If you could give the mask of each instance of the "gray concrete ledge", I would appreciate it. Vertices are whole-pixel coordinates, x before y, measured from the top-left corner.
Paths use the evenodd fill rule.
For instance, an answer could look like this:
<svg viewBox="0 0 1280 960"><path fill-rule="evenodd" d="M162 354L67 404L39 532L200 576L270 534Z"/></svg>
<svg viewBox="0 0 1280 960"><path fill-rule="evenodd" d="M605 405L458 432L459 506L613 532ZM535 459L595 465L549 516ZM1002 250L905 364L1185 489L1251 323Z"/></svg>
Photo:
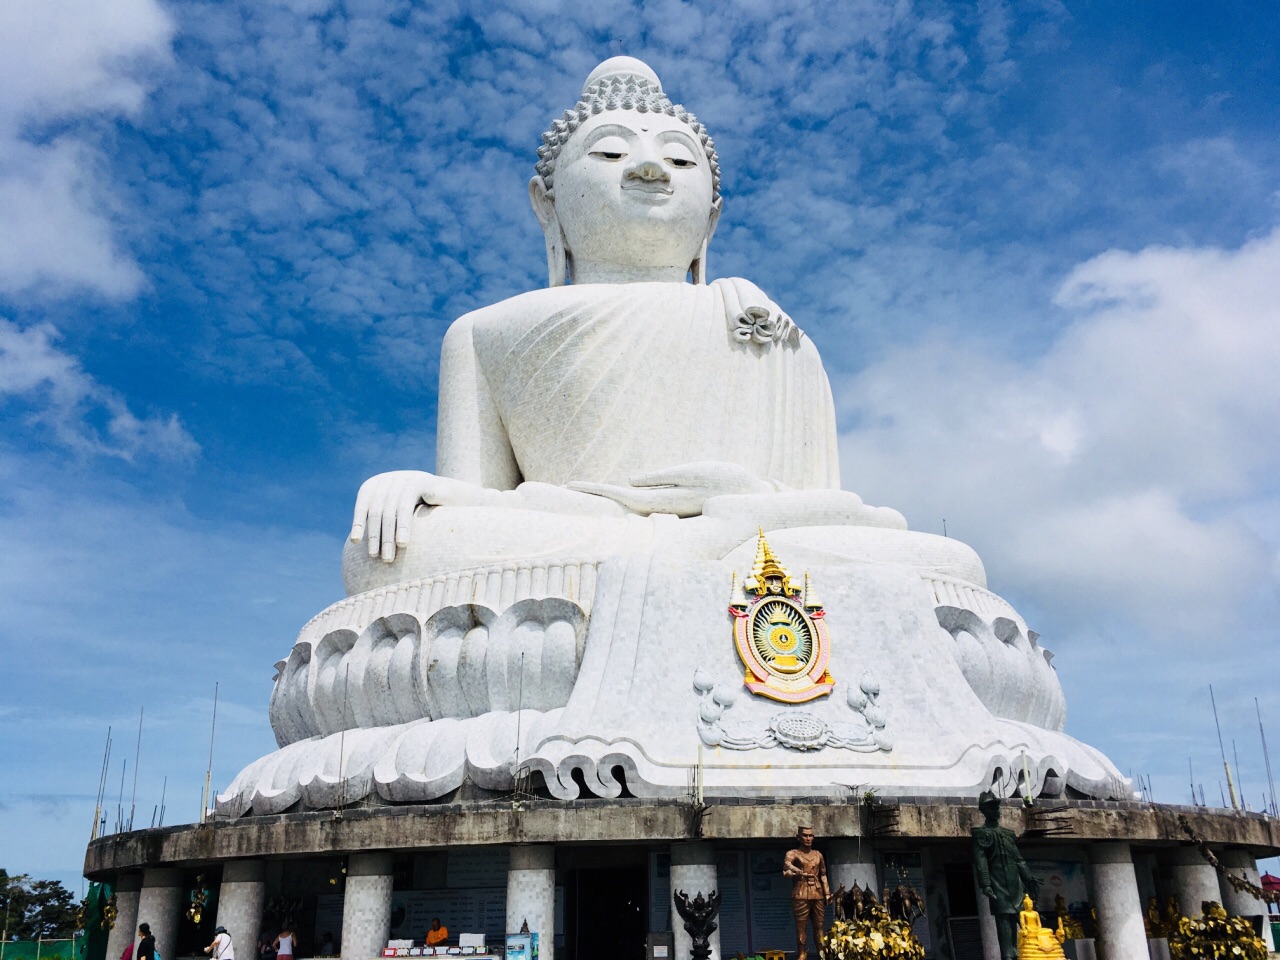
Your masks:
<svg viewBox="0 0 1280 960"><path fill-rule="evenodd" d="M696 813L688 802L665 800L522 801L518 809L509 802L489 801L434 805L379 806L244 818L121 833L94 840L87 849L84 874L92 880L142 868L194 866L235 859L314 856L481 845L788 839L794 835L796 823L812 824L818 837L862 836L874 841L964 840L982 819L973 799L896 798L867 805L803 799L710 802L701 822L702 837L695 836ZM1214 844L1243 848L1256 856L1280 855L1280 821L1258 814L1204 808L1124 802L1040 800L1030 809L1008 802L1001 821L1030 843L1071 843L1109 841L1176 846L1188 843L1177 818L1184 816L1197 835Z"/></svg>

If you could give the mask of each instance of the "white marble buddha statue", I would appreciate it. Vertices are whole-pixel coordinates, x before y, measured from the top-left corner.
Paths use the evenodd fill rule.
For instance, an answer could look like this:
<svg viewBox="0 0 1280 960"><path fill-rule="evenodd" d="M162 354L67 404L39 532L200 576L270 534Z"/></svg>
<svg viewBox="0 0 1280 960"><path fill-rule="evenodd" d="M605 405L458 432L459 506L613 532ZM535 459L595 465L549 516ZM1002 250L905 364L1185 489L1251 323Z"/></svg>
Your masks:
<svg viewBox="0 0 1280 960"><path fill-rule="evenodd" d="M1125 796L1128 786L1107 758L1062 733L1066 705L1050 657L1011 605L988 591L978 555L958 541L908 530L901 515L841 489L833 401L817 348L759 288L744 279L707 280L707 252L721 209L717 155L697 118L669 100L649 66L615 57L592 72L579 100L546 134L529 193L546 238L549 286L470 313L451 324L441 351L436 472L405 470L377 475L361 486L342 565L348 595L311 619L278 669L269 713L280 749L246 767L217 801L222 816L333 806L375 795L392 803L447 799L467 783L488 791L510 790L517 774L534 776L554 797L686 796L691 766L699 763L708 796L844 795L854 783L886 793Z"/></svg>
<svg viewBox="0 0 1280 960"><path fill-rule="evenodd" d="M529 193L546 238L549 286L470 313L453 323L444 341L440 366L436 473L397 471L372 477L359 491L343 573L350 592L502 560L570 554L602 556L649 548L677 556L721 557L763 528L845 528L820 538L825 554L913 563L985 585L981 564L971 550L955 541L908 532L900 513L866 506L855 494L841 490L834 411L830 389L816 346L753 283L737 278L706 283L707 250L721 212L718 159L711 138L698 120L666 97L653 70L636 59L619 57L604 62L589 76L580 100L547 131Z"/></svg>

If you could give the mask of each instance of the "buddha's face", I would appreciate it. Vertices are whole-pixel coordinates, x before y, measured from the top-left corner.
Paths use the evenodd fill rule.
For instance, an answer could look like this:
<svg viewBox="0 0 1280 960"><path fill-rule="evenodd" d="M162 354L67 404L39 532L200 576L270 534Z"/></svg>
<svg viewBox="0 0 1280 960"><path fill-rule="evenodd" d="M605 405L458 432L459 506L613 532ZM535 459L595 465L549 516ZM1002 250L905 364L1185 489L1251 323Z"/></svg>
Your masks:
<svg viewBox="0 0 1280 960"><path fill-rule="evenodd" d="M697 257L712 225L713 180L709 162L694 132L676 117L628 110L607 110L586 120L559 152L554 173L554 208L570 254L575 259L642 268L677 267L683 271Z"/></svg>

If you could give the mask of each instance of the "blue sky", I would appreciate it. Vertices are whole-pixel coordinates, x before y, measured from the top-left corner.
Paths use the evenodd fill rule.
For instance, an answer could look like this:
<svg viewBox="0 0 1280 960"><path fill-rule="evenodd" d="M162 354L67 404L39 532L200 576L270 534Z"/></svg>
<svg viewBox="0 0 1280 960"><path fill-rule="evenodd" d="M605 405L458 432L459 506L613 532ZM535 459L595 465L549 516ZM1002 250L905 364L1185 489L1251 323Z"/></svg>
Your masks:
<svg viewBox="0 0 1280 960"><path fill-rule="evenodd" d="M341 596L338 557L358 483L383 469L433 466L437 349L448 322L465 311L541 284L543 244L524 194L539 134L599 60L622 52L645 59L711 130L723 159L725 211L710 257L711 275L751 277L820 345L837 395L846 487L904 512L914 528L957 535L983 554L993 588L1014 602L1053 650L1068 699L1068 730L1153 781L1157 800L1185 801L1188 757L1212 799L1220 777L1206 684L1213 683L1251 807L1266 790L1252 699L1256 696L1280 750L1280 707L1268 682L1280 639L1280 458L1275 421L1280 405L1280 11L1258 3L855 2L430 4L308 0L162 4L152 0L9 0L0 7L0 639L0 867L73 881L78 876L108 724L116 731L112 797L145 704L137 822L149 822L167 776L168 823L198 815L215 681L221 685L215 785L273 746L265 712L273 668L307 618Z"/></svg>

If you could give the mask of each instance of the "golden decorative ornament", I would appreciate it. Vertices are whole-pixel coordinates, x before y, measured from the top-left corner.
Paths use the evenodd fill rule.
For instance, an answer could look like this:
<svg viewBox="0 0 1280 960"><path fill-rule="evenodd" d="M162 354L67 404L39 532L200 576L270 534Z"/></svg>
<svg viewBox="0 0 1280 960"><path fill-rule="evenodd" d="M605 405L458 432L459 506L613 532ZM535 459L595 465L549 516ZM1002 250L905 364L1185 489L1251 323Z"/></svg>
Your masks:
<svg viewBox="0 0 1280 960"><path fill-rule="evenodd" d="M783 702L800 703L830 694L835 682L827 670L830 652L824 610L806 572L804 593L798 588L771 549L761 528L751 576L741 584L735 571L732 577L730 606L735 644L745 668L744 685L753 693Z"/></svg>

